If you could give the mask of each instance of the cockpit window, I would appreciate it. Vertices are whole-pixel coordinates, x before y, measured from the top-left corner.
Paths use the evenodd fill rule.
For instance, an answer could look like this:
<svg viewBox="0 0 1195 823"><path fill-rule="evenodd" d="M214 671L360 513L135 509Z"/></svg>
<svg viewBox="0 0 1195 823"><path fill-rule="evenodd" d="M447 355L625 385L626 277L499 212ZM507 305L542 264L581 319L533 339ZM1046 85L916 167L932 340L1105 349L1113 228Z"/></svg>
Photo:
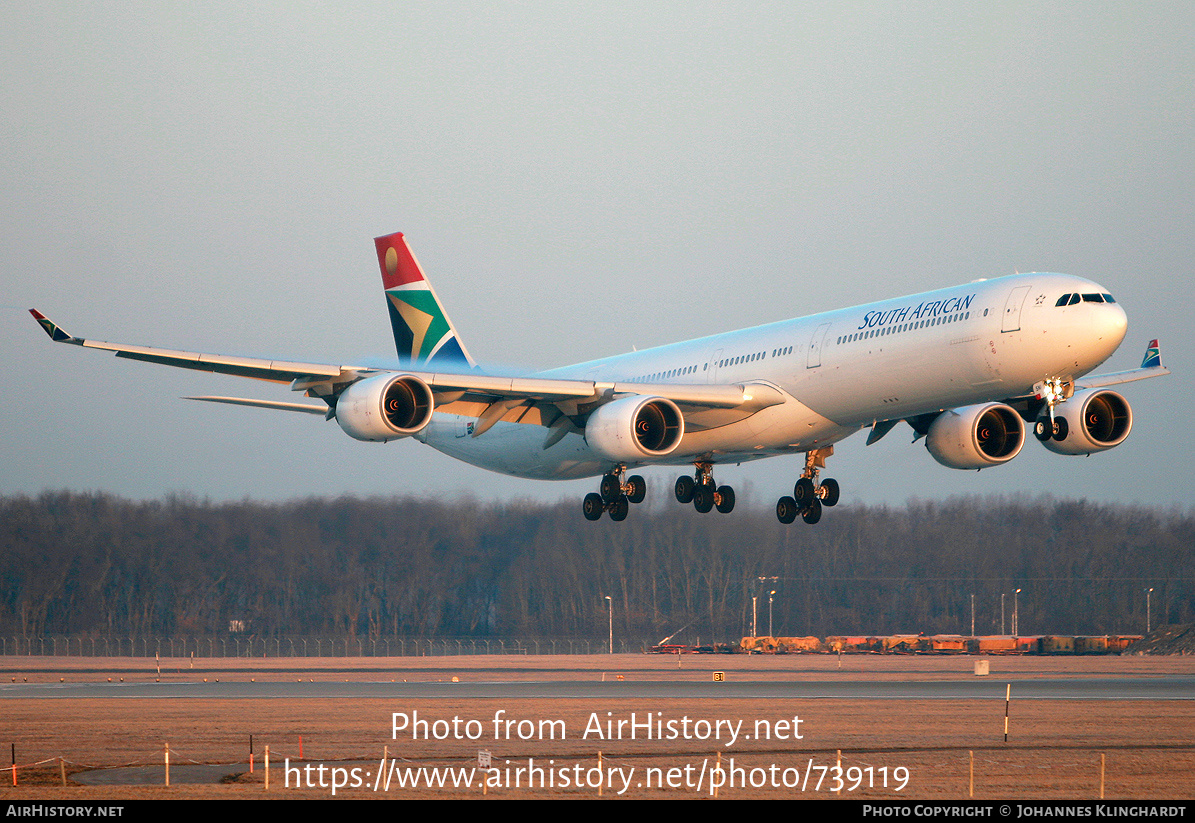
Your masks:
<svg viewBox="0 0 1195 823"><path fill-rule="evenodd" d="M1063 294L1057 301L1055 305L1058 307L1066 306L1069 300L1070 296L1069 294Z"/></svg>
<svg viewBox="0 0 1195 823"><path fill-rule="evenodd" d="M1084 293L1082 297L1083 302L1102 303L1104 302L1102 295L1097 293L1093 294Z"/></svg>
<svg viewBox="0 0 1195 823"><path fill-rule="evenodd" d="M1116 301L1111 294L1104 293L1102 296L1107 303L1116 303Z"/></svg>
<svg viewBox="0 0 1195 823"><path fill-rule="evenodd" d="M1068 305L1074 305L1080 303L1080 296L1078 293L1070 294L1070 299Z"/></svg>

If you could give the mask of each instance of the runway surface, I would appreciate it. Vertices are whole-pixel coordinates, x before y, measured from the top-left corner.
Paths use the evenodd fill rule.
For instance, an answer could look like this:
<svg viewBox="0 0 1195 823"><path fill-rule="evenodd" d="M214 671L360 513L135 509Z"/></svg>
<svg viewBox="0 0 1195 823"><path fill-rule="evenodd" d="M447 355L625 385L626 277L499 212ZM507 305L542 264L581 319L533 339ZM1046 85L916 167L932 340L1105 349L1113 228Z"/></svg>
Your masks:
<svg viewBox="0 0 1195 823"><path fill-rule="evenodd" d="M192 699L393 698L400 699L479 698L572 699L872 699L880 700L949 699L1003 699L1008 683L1017 699L1067 700L1195 700L1195 676L1177 675L1156 677L1058 678L976 677L969 679L925 681L846 679L834 681L749 681L704 682L659 680L592 682L581 681L427 682L298 682L42 683L0 684L0 700L15 698L63 699L84 698L157 699Z"/></svg>

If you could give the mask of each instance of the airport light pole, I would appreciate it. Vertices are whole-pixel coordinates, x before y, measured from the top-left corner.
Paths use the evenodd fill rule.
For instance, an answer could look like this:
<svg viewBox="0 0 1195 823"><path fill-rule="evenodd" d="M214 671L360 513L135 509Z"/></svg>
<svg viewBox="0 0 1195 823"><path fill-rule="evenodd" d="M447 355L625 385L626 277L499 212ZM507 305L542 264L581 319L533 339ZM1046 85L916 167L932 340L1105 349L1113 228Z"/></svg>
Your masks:
<svg viewBox="0 0 1195 823"><path fill-rule="evenodd" d="M775 576L758 576L754 586L756 593L752 599L753 606L752 617L752 637L757 636L757 602L758 594L761 590L762 586L770 582L774 586L779 578ZM769 612L769 634L771 634L771 617ZM769 595L775 595L774 589ZM771 600L769 600L769 610L770 608Z"/></svg>
<svg viewBox="0 0 1195 823"><path fill-rule="evenodd" d="M769 637L775 637L773 630L773 624L772 620L773 616L773 610L772 606L775 594L775 590L771 590L769 593Z"/></svg>
<svg viewBox="0 0 1195 823"><path fill-rule="evenodd" d="M1019 636L1019 626L1018 597L1022 589L1018 588L1014 591L1014 606L1012 624L1013 635Z"/></svg>
<svg viewBox="0 0 1195 823"><path fill-rule="evenodd" d="M1003 636L1005 633L1005 593L1001 593L1001 623L1000 634Z"/></svg>
<svg viewBox="0 0 1195 823"><path fill-rule="evenodd" d="M613 654L612 618L612 599L609 595L604 597L608 604L608 612L609 644L609 654Z"/></svg>
<svg viewBox="0 0 1195 823"><path fill-rule="evenodd" d="M1147 599L1147 635L1151 630L1151 594L1154 589L1150 588L1146 589Z"/></svg>
<svg viewBox="0 0 1195 823"><path fill-rule="evenodd" d="M975 596L973 592L970 596L971 604L971 629L970 636L975 638Z"/></svg>

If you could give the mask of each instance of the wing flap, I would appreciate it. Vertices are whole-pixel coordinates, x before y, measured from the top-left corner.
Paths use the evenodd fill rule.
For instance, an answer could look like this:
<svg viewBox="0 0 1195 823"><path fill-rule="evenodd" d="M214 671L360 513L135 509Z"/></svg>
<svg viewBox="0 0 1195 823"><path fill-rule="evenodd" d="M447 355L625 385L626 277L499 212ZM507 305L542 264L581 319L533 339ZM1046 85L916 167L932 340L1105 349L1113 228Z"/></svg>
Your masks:
<svg viewBox="0 0 1195 823"><path fill-rule="evenodd" d="M289 383L298 378L316 376L338 378L346 369L336 366L284 361L264 360L241 357L194 353L133 346L119 346L85 340L84 347L113 351L118 357L172 366L280 383Z"/></svg>
<svg viewBox="0 0 1195 823"><path fill-rule="evenodd" d="M602 382L526 377L499 377L480 374L449 374L406 372L423 380L437 392L463 391L476 398L523 399L549 403L569 401L600 400L627 395L648 395L664 397L679 404L699 407L756 410L785 402L783 394L776 388L763 383L712 385L706 384L648 384L628 382Z"/></svg>
<svg viewBox="0 0 1195 823"><path fill-rule="evenodd" d="M552 401L573 399L581 400L595 396L595 384L591 382L534 378L502 377L479 374L460 374L426 373L412 371L411 374L424 380L436 391L460 391L499 398L514 398Z"/></svg>

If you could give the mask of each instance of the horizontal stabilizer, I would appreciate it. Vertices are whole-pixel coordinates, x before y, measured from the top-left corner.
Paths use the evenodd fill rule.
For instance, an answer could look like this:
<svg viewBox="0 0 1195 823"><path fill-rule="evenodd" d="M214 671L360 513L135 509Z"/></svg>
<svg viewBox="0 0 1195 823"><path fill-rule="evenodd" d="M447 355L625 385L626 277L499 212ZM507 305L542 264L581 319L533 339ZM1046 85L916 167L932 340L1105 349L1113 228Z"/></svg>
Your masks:
<svg viewBox="0 0 1195 823"><path fill-rule="evenodd" d="M250 406L278 410L292 411L318 415L327 416L328 406L317 406L308 404L261 400L249 398L242 398L219 396L193 396L182 398L184 399L238 405Z"/></svg>

